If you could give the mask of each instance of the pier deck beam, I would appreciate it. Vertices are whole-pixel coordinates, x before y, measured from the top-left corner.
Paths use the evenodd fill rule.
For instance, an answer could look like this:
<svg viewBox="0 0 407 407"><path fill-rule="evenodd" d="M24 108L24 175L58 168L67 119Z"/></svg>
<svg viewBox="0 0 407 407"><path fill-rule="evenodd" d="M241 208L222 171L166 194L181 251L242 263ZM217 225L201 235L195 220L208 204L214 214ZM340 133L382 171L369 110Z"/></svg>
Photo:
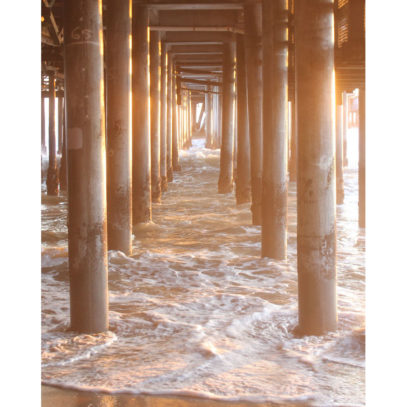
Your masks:
<svg viewBox="0 0 407 407"><path fill-rule="evenodd" d="M107 72L107 107L106 111L107 127L107 212L108 250L119 250L128 255L131 254L132 238L132 191L131 126L130 103L131 87L130 64L131 59L129 39L131 33L130 4L129 0L109 0L107 7L107 36L106 40Z"/></svg>
<svg viewBox="0 0 407 407"><path fill-rule="evenodd" d="M53 74L49 74L49 142L48 146L49 158L47 176L46 184L47 186L47 195L57 196L59 192L58 170L57 166L56 147L55 116L55 78Z"/></svg>
<svg viewBox="0 0 407 407"><path fill-rule="evenodd" d="M234 77L234 44L231 42L225 42L224 46L223 63L223 82L222 127L222 135L220 157L220 171L218 183L218 193L222 194L232 192L233 190L233 149L234 145L233 118Z"/></svg>
<svg viewBox="0 0 407 407"><path fill-rule="evenodd" d="M133 137L133 161L132 165L133 171L133 179L132 183L133 197L132 201L133 225L151 220L151 157L149 111L148 104L149 97L148 64L148 7L134 2L133 12L132 33L132 66L133 76L132 87L133 101L132 105L133 115L132 129Z"/></svg>
<svg viewBox="0 0 407 407"><path fill-rule="evenodd" d="M337 326L336 295L336 230L335 207L335 148L333 114L333 76L334 62L333 23L333 0L297 1L295 18L296 28L296 70L298 126L298 190L297 194L298 210L297 242L298 252L298 289L299 311L299 332L306 335L319 335L331 330L335 330Z"/></svg>
<svg viewBox="0 0 407 407"><path fill-rule="evenodd" d="M261 10L261 2L246 2L244 7L245 15L245 41L247 82L249 123L250 136L251 172L252 204L251 208L253 225L261 225L262 178L262 136L263 132L262 113L262 99L263 95L262 76L262 63Z"/></svg>
<svg viewBox="0 0 407 407"><path fill-rule="evenodd" d="M287 121L288 115L288 79L287 75L288 41L288 24L286 0L276 0L274 2L263 2L263 122L263 167L262 224L262 257L268 257L281 260L286 258L287 246L287 152L288 142L287 137L288 125Z"/></svg>
<svg viewBox="0 0 407 407"><path fill-rule="evenodd" d="M103 84L103 46L101 33L103 29L102 24L102 0L71 0L65 4L65 91L68 150L68 168L69 172L68 193L68 231L71 328L75 331L86 333L96 333L108 330L108 291L106 223L105 134L105 122Z"/></svg>
<svg viewBox="0 0 407 407"><path fill-rule="evenodd" d="M161 197L160 163L160 49L161 45L160 38L160 34L157 30L150 33L150 103L151 125L151 180L152 202L161 202Z"/></svg>
<svg viewBox="0 0 407 407"><path fill-rule="evenodd" d="M246 66L244 44L243 36L238 34L236 43L237 59L237 158L236 201L237 204L243 204L251 201L250 168L250 143L248 123L248 113L246 79Z"/></svg>
<svg viewBox="0 0 407 407"><path fill-rule="evenodd" d="M167 118L167 61L168 57L165 44L162 40L161 55L161 85L160 100L161 98L160 115L161 126L160 131L160 168L161 190L163 192L167 191L168 187L167 182Z"/></svg>

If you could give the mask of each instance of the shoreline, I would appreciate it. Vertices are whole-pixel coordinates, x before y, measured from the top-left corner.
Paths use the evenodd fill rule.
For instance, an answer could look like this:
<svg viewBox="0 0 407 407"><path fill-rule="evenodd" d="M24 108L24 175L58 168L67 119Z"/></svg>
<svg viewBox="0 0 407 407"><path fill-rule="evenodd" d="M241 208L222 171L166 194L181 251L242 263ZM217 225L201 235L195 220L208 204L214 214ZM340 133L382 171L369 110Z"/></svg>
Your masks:
<svg viewBox="0 0 407 407"><path fill-rule="evenodd" d="M232 401L193 397L191 396L138 394L112 394L99 392L85 391L62 388L56 386L46 385L41 385L41 406L44 407L224 407L228 406L233 407L273 407L282 406L287 407L310 406L310 403L298 401L294 403L290 402L287 403L239 401Z"/></svg>

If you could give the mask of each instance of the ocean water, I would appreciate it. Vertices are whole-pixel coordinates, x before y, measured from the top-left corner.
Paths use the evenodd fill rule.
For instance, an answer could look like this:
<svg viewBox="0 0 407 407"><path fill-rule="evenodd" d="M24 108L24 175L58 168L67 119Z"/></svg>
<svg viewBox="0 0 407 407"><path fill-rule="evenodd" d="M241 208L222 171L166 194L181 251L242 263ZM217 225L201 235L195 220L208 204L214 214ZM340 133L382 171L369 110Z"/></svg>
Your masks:
<svg viewBox="0 0 407 407"><path fill-rule="evenodd" d="M134 231L133 254L129 257L118 251L109 251L109 269L110 331L95 335L79 335L69 331L69 289L66 216L67 206L65 197L53 198L42 195L42 383L79 389L112 392L194 395L198 397L231 400L272 401L282 405L286 403L305 403L314 406L360 406L365 404L365 322L364 232L358 229L357 172L354 168L345 169L345 203L337 207L337 227L338 331L322 336L295 337L292 332L297 323L296 220L295 184L289 184L288 260L283 262L260 257L260 227L252 226L249 204L236 207L234 194L217 195L219 150L205 150L203 140L197 139L190 150L180 152L181 173L177 173L161 203L153 205L153 222L141 225Z"/></svg>

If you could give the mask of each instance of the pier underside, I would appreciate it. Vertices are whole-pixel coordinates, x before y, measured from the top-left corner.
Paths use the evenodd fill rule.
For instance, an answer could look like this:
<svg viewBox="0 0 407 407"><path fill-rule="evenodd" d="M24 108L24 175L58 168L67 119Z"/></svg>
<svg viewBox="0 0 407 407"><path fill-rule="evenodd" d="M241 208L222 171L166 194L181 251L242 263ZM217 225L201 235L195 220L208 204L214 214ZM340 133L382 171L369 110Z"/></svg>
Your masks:
<svg viewBox="0 0 407 407"><path fill-rule="evenodd" d="M42 174L43 406L210 406L229 404L238 406L307 405L311 403L364 403L364 262L365 192L365 4L363 0L226 0L149 0L41 0L41 140ZM76 390L60 392L52 387L65 385ZM134 394L117 397L103 392ZM81 393L82 388L102 393Z"/></svg>

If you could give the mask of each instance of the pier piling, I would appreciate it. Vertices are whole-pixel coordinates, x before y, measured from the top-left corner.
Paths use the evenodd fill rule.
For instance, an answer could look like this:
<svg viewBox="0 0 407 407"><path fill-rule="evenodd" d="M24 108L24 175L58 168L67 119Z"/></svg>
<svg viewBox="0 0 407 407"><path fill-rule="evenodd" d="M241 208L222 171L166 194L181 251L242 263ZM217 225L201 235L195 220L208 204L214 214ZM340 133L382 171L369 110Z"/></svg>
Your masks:
<svg viewBox="0 0 407 407"><path fill-rule="evenodd" d="M160 56L161 44L158 31L152 31L150 34L150 95L151 139L151 180L152 202L161 202L161 197L160 163Z"/></svg>
<svg viewBox="0 0 407 407"><path fill-rule="evenodd" d="M167 88L167 182L173 182L173 176L172 143L173 135L172 137L173 129L173 112L174 108L173 103L173 82L176 82L173 78L173 65L172 56L168 53Z"/></svg>
<svg viewBox="0 0 407 407"><path fill-rule="evenodd" d="M365 88L361 87L359 90L359 167L358 179L359 189L359 228L365 228L365 196L366 192L365 179L366 178L365 171L365 158L366 160L365 151Z"/></svg>
<svg viewBox="0 0 407 407"><path fill-rule="evenodd" d="M236 201L237 204L242 204L251 201L250 168L250 143L248 123L248 114L246 80L246 66L244 44L243 36L238 34L236 42L237 66L237 151Z"/></svg>
<svg viewBox="0 0 407 407"><path fill-rule="evenodd" d="M343 105L336 105L336 204L343 204L344 200L344 189L343 166Z"/></svg>
<svg viewBox="0 0 407 407"><path fill-rule="evenodd" d="M298 176L297 184L298 224L297 229L298 273L299 330L303 335L318 335L330 330L335 330L337 325L336 300L336 230L335 207L335 148L333 114L334 100L333 77L334 73L333 10L333 0L297 1L295 14L296 34L296 67L298 142Z"/></svg>
<svg viewBox="0 0 407 407"><path fill-rule="evenodd" d="M45 96L41 95L41 153L44 154L46 153L46 146L45 127L45 108L44 97Z"/></svg>
<svg viewBox="0 0 407 407"><path fill-rule="evenodd" d="M160 119L161 123L160 132L160 172L161 188L161 192L164 192L168 190L167 179L167 122L166 124L167 118L167 58L168 58L165 44L162 39L161 46L161 78L160 76L161 83L160 98L161 102L160 111Z"/></svg>
<svg viewBox="0 0 407 407"><path fill-rule="evenodd" d="M223 64L223 84L222 88L223 92L222 115L222 136L220 156L220 170L218 184L218 193L228 193L233 191L233 149L234 145L233 130L233 108L234 86L234 45L231 41L224 43Z"/></svg>
<svg viewBox="0 0 407 407"><path fill-rule="evenodd" d="M288 40L288 12L285 0L275 0L274 2L263 2L263 137L263 173L262 180L263 184L262 207L262 256L280 260L286 258L287 246L287 154L288 142L287 137L288 125L287 121L288 115L288 80L287 76Z"/></svg>
<svg viewBox="0 0 407 407"><path fill-rule="evenodd" d="M262 71L262 54L261 19L261 2L253 2L247 1L244 8L245 16L245 41L246 61L247 83L249 121L250 141L250 150L252 203L251 208L253 225L261 225L262 178L262 136L263 132L262 113L262 100L263 94Z"/></svg>
<svg viewBox="0 0 407 407"><path fill-rule="evenodd" d="M48 150L49 156L47 176L46 184L47 186L47 195L57 196L59 192L58 167L57 168L56 143L55 120L55 78L53 73L50 73L49 78L49 137Z"/></svg>
<svg viewBox="0 0 407 407"><path fill-rule="evenodd" d="M71 328L75 331L86 333L94 333L106 331L108 326L107 242L106 211L105 147L105 121L103 80L102 1L84 0L71 0L65 4L65 91L68 152L68 203L68 237L69 259Z"/></svg>
<svg viewBox="0 0 407 407"><path fill-rule="evenodd" d="M132 198L131 115L130 111L131 107L130 99L131 89L130 63L131 59L129 38L131 34L131 21L130 17L131 5L129 0L110 0L107 4L107 35L106 42L107 76L106 88L107 92L107 106L106 110L107 128L107 212L108 250L119 250L128 255L131 254L132 214Z"/></svg>
<svg viewBox="0 0 407 407"><path fill-rule="evenodd" d="M132 184L132 198L133 225L151 220L151 156L149 112L149 77L148 64L149 42L148 15L148 9L145 5L134 3L133 11L132 34L132 70L133 74L132 87L132 129L133 137L132 144L133 148L132 165L133 171L132 175L133 179Z"/></svg>
<svg viewBox="0 0 407 407"><path fill-rule="evenodd" d="M172 168L174 172L179 172L181 169L179 162L178 149L178 145L179 135L183 130L182 122L180 126L177 126L177 112L182 108L182 104L177 106L176 89L177 84L174 79L172 82Z"/></svg>

